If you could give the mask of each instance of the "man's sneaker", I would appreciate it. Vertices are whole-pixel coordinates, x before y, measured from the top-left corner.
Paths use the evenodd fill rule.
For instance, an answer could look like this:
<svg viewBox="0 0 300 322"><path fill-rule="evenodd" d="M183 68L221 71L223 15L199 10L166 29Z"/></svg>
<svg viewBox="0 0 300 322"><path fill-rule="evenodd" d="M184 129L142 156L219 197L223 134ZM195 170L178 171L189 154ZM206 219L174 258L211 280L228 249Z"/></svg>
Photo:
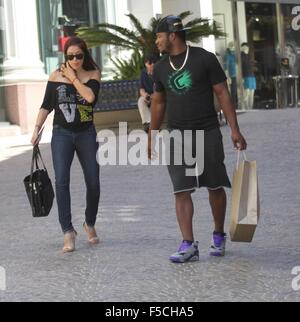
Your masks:
<svg viewBox="0 0 300 322"><path fill-rule="evenodd" d="M226 234L219 233L215 233L214 231L212 238L210 250L210 256L223 256L225 255L226 237L227 237Z"/></svg>
<svg viewBox="0 0 300 322"><path fill-rule="evenodd" d="M182 263L187 262L198 261L199 259L198 242L190 243L186 241L183 241L180 246L178 250L175 254L171 255L170 260L171 261L175 263Z"/></svg>

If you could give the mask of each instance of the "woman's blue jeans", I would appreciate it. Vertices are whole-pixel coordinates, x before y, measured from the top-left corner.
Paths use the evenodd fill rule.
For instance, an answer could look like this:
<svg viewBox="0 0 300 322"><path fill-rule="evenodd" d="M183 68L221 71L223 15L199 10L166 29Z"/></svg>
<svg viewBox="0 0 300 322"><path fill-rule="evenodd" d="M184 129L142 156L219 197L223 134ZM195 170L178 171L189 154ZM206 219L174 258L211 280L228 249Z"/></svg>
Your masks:
<svg viewBox="0 0 300 322"><path fill-rule="evenodd" d="M96 159L98 144L96 138L96 131L94 125L86 130L79 132L75 132L65 129L58 125L53 125L53 134L51 143L53 163L55 174L56 198L58 207L59 221L64 233L74 230L72 223L70 187L70 171L75 152L76 152L83 171L86 187L86 202L85 221L88 226L94 227L98 211L100 192L99 165Z"/></svg>

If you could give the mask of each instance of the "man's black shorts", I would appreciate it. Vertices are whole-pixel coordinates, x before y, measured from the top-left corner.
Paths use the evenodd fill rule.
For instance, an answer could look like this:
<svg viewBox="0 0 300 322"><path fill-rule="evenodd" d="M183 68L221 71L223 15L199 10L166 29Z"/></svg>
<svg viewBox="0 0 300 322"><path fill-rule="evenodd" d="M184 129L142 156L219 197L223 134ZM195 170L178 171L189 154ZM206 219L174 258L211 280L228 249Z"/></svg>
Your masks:
<svg viewBox="0 0 300 322"><path fill-rule="evenodd" d="M211 190L216 190L222 187L226 187L231 188L230 180L229 180L224 162L224 152L222 136L220 129L218 128L204 132L204 168L202 174L198 176L196 172L194 176L186 176L186 169L195 169L195 165L186 165L184 161L182 165L174 165L174 158L171 157L170 163L168 167L169 174L173 184L174 193L186 192L189 191L193 192L196 188L205 187ZM195 157L196 142L195 137L195 131L193 131L192 147L194 156ZM174 143L170 147L171 156L174 154Z"/></svg>

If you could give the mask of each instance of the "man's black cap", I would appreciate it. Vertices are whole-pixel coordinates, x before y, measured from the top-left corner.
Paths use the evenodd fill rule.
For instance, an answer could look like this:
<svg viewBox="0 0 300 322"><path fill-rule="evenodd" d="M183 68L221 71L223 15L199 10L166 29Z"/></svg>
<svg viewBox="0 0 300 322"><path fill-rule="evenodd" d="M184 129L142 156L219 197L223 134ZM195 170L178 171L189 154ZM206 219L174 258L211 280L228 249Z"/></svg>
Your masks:
<svg viewBox="0 0 300 322"><path fill-rule="evenodd" d="M158 25L156 29L156 33L165 32L170 33L174 32L178 32L185 31L190 29L192 28L186 28L184 27L181 19L177 16L170 15L162 19L161 20Z"/></svg>

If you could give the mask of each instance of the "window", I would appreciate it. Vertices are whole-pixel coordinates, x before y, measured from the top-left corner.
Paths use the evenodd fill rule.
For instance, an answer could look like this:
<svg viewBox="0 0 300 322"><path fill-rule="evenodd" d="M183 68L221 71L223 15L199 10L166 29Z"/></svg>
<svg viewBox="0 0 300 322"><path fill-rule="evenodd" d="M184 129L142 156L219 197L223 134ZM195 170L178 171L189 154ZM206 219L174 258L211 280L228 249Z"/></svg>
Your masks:
<svg viewBox="0 0 300 322"><path fill-rule="evenodd" d="M89 5L88 0L63 0L62 3L62 10L64 15L65 15L73 21L79 24L82 24L87 25L90 23L89 14Z"/></svg>
<svg viewBox="0 0 300 322"><path fill-rule="evenodd" d="M284 19L284 32L285 44L284 48L283 57L288 59L289 66L288 66L290 74L296 75L300 75L300 5L282 5L282 12Z"/></svg>
<svg viewBox="0 0 300 322"><path fill-rule="evenodd" d="M64 60L62 49L65 37L74 35L77 28L81 26L86 26L95 24L104 21L105 16L104 9L104 0L37 0L38 8L39 29L41 54L42 61L44 62L46 71L49 74L55 70ZM92 49L93 56L98 65L102 66L102 56L100 48Z"/></svg>
<svg viewBox="0 0 300 322"><path fill-rule="evenodd" d="M4 56L4 43L3 45L4 37L4 28L5 30L4 21L4 9L3 0L0 0L0 66L3 62ZM1 69L0 71L0 77L1 75Z"/></svg>
<svg viewBox="0 0 300 322"><path fill-rule="evenodd" d="M273 99L276 97L273 77L279 74L278 53L278 40L276 8L275 4L246 3L246 16L248 40L250 48L251 59L254 66L255 75L257 84L257 88L255 94L256 102Z"/></svg>

